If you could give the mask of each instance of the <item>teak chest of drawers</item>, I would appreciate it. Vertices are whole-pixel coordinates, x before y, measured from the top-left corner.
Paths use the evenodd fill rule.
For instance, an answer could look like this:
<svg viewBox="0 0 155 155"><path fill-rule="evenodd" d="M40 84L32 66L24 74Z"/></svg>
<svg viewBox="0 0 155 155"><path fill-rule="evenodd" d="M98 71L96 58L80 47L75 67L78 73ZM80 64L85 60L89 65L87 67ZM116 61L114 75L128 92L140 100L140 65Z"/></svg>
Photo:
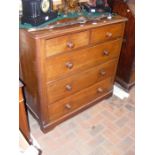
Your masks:
<svg viewBox="0 0 155 155"><path fill-rule="evenodd" d="M39 122L41 128L44 133L48 131L61 122L71 117L98 102L103 99L112 95L113 85L114 80L121 47L124 30L125 22L128 19L116 16L111 20L103 20L98 22L97 24L87 23L83 25L77 25L64 28L34 32L29 32L26 30L20 30L20 62L22 71L20 77L24 82L25 86L26 102L28 108L33 114Z"/></svg>

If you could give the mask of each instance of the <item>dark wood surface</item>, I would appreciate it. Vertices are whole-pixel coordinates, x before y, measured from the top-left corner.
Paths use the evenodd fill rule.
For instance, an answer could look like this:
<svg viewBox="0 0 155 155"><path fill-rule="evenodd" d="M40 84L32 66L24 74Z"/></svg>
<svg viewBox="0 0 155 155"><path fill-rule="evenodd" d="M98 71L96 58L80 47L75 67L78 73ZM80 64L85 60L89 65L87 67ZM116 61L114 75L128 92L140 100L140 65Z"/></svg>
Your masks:
<svg viewBox="0 0 155 155"><path fill-rule="evenodd" d="M135 81L135 24L134 5L134 1L132 0L128 0L127 3L122 0L113 0L112 3L112 8L113 12L115 12L124 17L128 17L128 21L126 23L124 35L122 47L119 61L118 66L116 78L116 81L120 83L124 88L128 90L134 85Z"/></svg>
<svg viewBox="0 0 155 155"><path fill-rule="evenodd" d="M31 111L38 121L43 132L47 132L56 125L80 112L94 104L98 101L112 94L114 80L118 62L124 29L126 19L119 16L117 16L110 20L104 19L96 24L88 23L82 26L78 25L64 28L34 32L29 32L26 30L20 30L20 58L22 74L22 79L25 85L26 100L27 108Z"/></svg>
<svg viewBox="0 0 155 155"><path fill-rule="evenodd" d="M30 129L29 127L27 115L25 107L23 94L23 90L22 89L23 85L19 80L19 128L26 139L30 144L32 142L30 136Z"/></svg>

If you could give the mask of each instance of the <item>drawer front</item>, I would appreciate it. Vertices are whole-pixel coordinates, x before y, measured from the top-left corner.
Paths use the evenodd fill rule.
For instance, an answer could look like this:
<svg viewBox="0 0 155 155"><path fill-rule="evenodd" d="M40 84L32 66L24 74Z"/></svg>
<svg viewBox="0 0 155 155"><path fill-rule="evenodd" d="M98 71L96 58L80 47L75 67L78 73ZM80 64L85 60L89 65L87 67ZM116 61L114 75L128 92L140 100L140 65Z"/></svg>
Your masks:
<svg viewBox="0 0 155 155"><path fill-rule="evenodd" d="M123 36L124 28L124 23L120 23L118 24L108 25L100 28L96 28L91 30L91 43L97 43L106 41L112 39L119 37L122 37Z"/></svg>
<svg viewBox="0 0 155 155"><path fill-rule="evenodd" d="M116 66L117 60L114 60L107 63L103 64L102 64L98 66L85 71L79 74L77 74L73 75L61 80L59 80L48 85L47 90L49 104L50 103L56 102L56 101L64 98L79 91L92 85L95 84L95 83L105 79L108 77L113 76Z"/></svg>
<svg viewBox="0 0 155 155"><path fill-rule="evenodd" d="M49 105L48 109L49 111L49 119L52 121L54 121L65 115L69 114L79 108L94 100L98 97L100 97L104 95L109 91L112 89L112 85L111 78L108 78L94 85L79 92L64 99L54 103L54 104Z"/></svg>
<svg viewBox="0 0 155 155"><path fill-rule="evenodd" d="M118 57L119 53L120 53L121 43L122 40L121 39L117 39L117 40L110 41L102 44L81 50L68 53L65 53L61 55L49 58L46 59L46 74L47 82L52 81L56 78L71 74L77 71L82 71L89 68L102 63L107 62L105 61L110 60L113 58Z"/></svg>
<svg viewBox="0 0 155 155"><path fill-rule="evenodd" d="M62 36L47 40L46 41L45 50L46 48L46 57L50 56L63 52L70 51L74 49L78 49L77 48L85 46L89 44L89 31L83 31L85 32L81 32L67 35Z"/></svg>

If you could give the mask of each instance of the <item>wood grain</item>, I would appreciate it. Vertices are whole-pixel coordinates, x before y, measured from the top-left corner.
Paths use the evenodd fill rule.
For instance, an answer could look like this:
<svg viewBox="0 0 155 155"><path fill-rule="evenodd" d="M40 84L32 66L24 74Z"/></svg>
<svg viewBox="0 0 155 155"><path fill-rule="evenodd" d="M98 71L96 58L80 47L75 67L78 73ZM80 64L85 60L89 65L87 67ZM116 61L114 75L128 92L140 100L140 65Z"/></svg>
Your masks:
<svg viewBox="0 0 155 155"><path fill-rule="evenodd" d="M49 82L54 80L57 78L63 77L70 74L70 75L78 71L84 71L84 70L94 66L97 65L98 65L114 58L118 57L120 53L121 44L122 40L121 39L118 39L111 41L88 48L83 49L55 56L56 57L51 57L46 59L46 72L47 82ZM66 63L70 63L74 66L71 68L66 67ZM105 51L109 52L108 55L105 55L104 52Z"/></svg>
<svg viewBox="0 0 155 155"><path fill-rule="evenodd" d="M25 30L20 30L20 60L22 80L25 84L26 104L28 108L39 122L40 127L43 132L47 132L55 126L78 113L95 104L102 99L111 95L118 61L122 42L122 37L124 29L124 24L127 19L116 15L112 20L101 20L95 25L90 22L83 25L84 26L77 25L49 30L34 32L29 32ZM104 38L107 32L112 33L112 37L108 39Z"/></svg>
<svg viewBox="0 0 155 155"><path fill-rule="evenodd" d="M83 31L85 32L80 32L72 34L70 34L54 38L46 40L46 54L47 58L49 56L51 56L62 52L71 51L80 47L87 46L89 43L89 31Z"/></svg>
<svg viewBox="0 0 155 155"><path fill-rule="evenodd" d="M55 82L48 84L47 90L48 96L48 104L53 103L59 100L69 96L73 94L98 82L107 78L113 76L117 60L113 60L107 63L103 64L102 64L87 70L81 73L81 72L78 74L74 74L64 79L58 80ZM71 89L66 89L69 87Z"/></svg>
<svg viewBox="0 0 155 155"><path fill-rule="evenodd" d="M102 42L113 39L118 37L122 37L124 32L124 28L125 24L123 23L117 23L119 24L108 25L103 27L97 28L91 30L91 43L97 43Z"/></svg>
<svg viewBox="0 0 155 155"><path fill-rule="evenodd" d="M31 143L30 130L28 122L28 120L25 107L23 94L22 87L19 87L19 128L24 136L28 142L29 143Z"/></svg>
<svg viewBox="0 0 155 155"><path fill-rule="evenodd" d="M118 66L116 78L117 82L118 82L124 87L129 90L134 84L134 77L133 75L135 74L133 70L134 66L135 58L135 15L133 14L134 10L133 12L128 5L130 3L135 4L131 1L125 2L122 1L124 0L113 0L112 4L113 12L115 12L122 16L127 17L128 19L128 21L126 23L124 35L121 52L119 61Z"/></svg>
<svg viewBox="0 0 155 155"><path fill-rule="evenodd" d="M103 95L107 92L111 90L112 88L111 78L108 78L90 87L79 92L64 99L54 103L55 104L49 105L49 114L50 120L54 120L53 121L61 117L62 116L67 114L73 111L74 110L78 109L79 107L83 106L89 102L96 99L98 97Z"/></svg>

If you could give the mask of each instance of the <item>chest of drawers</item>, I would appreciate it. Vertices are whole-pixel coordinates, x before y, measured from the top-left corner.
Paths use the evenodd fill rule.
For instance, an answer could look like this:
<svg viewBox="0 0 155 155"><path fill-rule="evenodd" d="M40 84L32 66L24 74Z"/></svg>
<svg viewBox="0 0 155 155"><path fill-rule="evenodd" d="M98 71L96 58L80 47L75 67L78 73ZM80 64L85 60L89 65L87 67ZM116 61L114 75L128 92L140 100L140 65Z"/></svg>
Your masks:
<svg viewBox="0 0 155 155"><path fill-rule="evenodd" d="M20 78L24 81L25 86L26 102L27 107L33 114L38 121L43 132L47 132L58 124L91 106L101 100L112 95L113 83L119 57L126 18L123 18L119 16L115 16L112 20L102 20L96 24L88 23L84 25L77 25L64 28L34 32L29 32L26 30L20 30L20 60L22 73Z"/></svg>

